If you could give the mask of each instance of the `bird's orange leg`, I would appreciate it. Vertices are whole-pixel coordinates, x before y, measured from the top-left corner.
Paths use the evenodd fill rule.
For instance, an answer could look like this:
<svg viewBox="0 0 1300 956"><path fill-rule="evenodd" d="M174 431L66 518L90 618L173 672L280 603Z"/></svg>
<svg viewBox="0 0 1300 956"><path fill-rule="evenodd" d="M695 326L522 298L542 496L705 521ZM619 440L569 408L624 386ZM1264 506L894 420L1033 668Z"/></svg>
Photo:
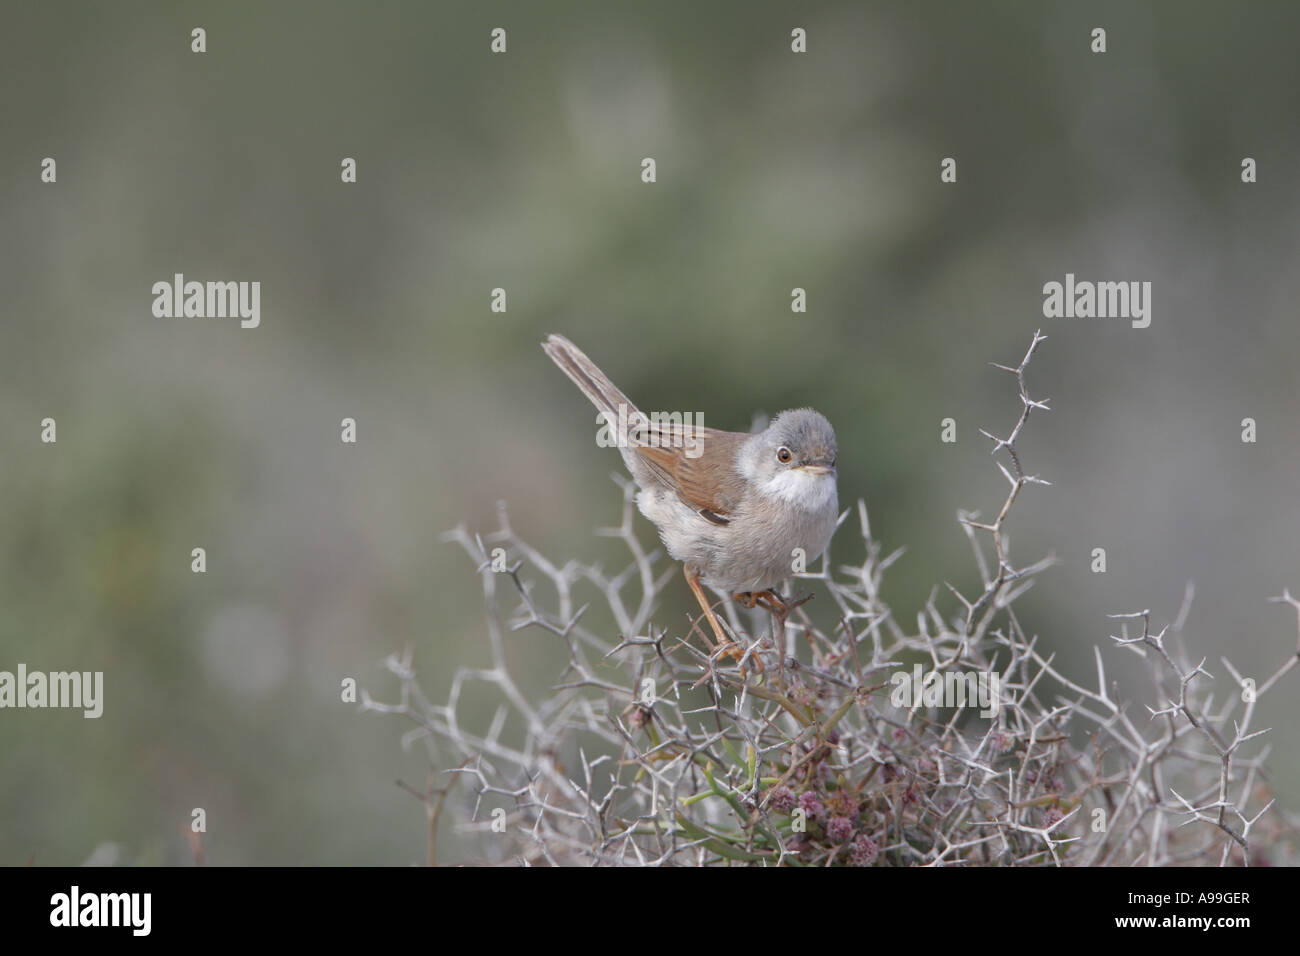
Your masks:
<svg viewBox="0 0 1300 956"><path fill-rule="evenodd" d="M743 660L744 652L740 646L726 636L723 630L703 592L699 579L698 572L686 565L684 571L687 582L703 610L718 641L714 650L722 650L723 656L731 657L739 661ZM754 659L760 672L764 669L761 661L755 654Z"/></svg>

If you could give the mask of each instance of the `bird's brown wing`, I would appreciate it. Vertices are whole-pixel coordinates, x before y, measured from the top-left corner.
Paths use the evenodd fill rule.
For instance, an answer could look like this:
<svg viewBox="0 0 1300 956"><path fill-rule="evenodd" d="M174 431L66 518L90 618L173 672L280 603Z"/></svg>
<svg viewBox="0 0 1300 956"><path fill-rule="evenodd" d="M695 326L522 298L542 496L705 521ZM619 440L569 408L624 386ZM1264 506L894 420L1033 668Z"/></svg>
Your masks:
<svg viewBox="0 0 1300 956"><path fill-rule="evenodd" d="M750 435L701 427L661 424L650 427L657 444L636 444L635 451L659 479L688 505L709 520L720 519L722 524L733 513L743 496L745 481L737 470L736 457L741 445ZM693 457L689 453L697 449L700 453Z"/></svg>

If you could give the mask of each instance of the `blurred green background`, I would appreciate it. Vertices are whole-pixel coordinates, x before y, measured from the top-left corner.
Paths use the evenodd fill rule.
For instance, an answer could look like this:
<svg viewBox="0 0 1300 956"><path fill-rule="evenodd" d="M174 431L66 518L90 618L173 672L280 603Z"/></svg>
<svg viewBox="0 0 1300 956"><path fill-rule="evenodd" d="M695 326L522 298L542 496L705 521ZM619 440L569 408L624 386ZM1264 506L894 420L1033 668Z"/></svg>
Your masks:
<svg viewBox="0 0 1300 956"><path fill-rule="evenodd" d="M1187 580L1196 581L1189 651L1262 678L1295 649L1295 619L1267 597L1300 587L1300 417L1296 413L1300 228L1295 172L1300 149L1300 8L1290 3L750 3L13 3L0 39L0 244L0 428L5 446L0 515L0 668L104 670L105 715L95 722L68 711L0 711L0 863L187 862L190 809L207 810L206 859L218 864L407 863L424 859L424 811L393 779L423 784L426 761L397 742L407 725L339 702L343 676L389 691L378 661L409 645L430 696L441 698L457 665L487 665L476 577L464 555L438 535L461 522L488 532L503 498L519 531L553 558L618 561L618 547L590 532L618 518L617 454L593 447L593 410L537 347L549 331L570 335L644 408L699 410L713 426L747 429L755 412L814 404L839 431L841 501L865 498L885 548L908 547L885 592L905 623L942 580L969 588L976 578L956 509L995 510L1005 491L978 427L1005 434L1019 412L1012 381L985 363L1016 361L1039 326L1050 336L1028 377L1054 410L1031 420L1021 448L1026 468L1055 482L1025 493L1009 529L1019 562L1053 551L1062 559L1022 602L1022 620L1083 679L1115 612L1151 608L1158 624L1175 615ZM1153 324L1042 318L1042 285L1065 276L1153 282ZM262 282L260 329L225 320L154 318L150 286L174 275ZM1263 701L1281 801L1300 803L1295 687ZM565 657L547 634L511 635L518 672L536 694L553 683ZM675 579L655 622L677 626L690 596ZM357 158L359 183L339 183L341 158ZM58 420L58 444L38 442L43 417ZM1109 573L1088 571L1093 547L1107 548ZM941 158L957 159L958 183L939 183ZM1258 160L1259 183L1239 181L1243 156ZM508 53L489 52L490 29L507 29ZM190 550L207 548L208 573L190 573ZM1239 441L1245 416L1260 422L1257 445ZM358 420L358 444L338 441L345 416ZM1107 28L1108 53L1089 52L1094 26ZM793 27L808 30L808 53L790 53ZM808 290L808 313L790 313L793 287ZM57 159L58 184L38 180L45 156ZM946 416L958 419L958 443L938 441ZM206 28L208 53L189 52L194 26ZM507 289L508 312L489 311L492 288ZM658 183L639 180L645 156L656 158Z"/></svg>

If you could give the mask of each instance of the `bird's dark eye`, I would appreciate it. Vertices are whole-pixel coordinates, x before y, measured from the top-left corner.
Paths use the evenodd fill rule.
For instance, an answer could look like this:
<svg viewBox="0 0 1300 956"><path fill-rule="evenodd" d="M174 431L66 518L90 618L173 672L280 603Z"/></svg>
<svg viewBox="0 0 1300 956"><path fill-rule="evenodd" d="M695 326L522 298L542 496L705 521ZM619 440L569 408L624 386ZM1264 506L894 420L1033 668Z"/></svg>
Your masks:
<svg viewBox="0 0 1300 956"><path fill-rule="evenodd" d="M782 463L789 463L792 459L793 455L789 448L782 446L777 451L777 458Z"/></svg>

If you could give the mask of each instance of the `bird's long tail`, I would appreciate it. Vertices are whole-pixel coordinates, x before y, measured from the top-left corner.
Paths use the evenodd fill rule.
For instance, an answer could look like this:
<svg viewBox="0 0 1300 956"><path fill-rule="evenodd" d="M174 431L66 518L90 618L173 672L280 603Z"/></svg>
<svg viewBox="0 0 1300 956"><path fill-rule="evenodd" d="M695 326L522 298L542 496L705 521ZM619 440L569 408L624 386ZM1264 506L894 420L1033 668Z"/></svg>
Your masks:
<svg viewBox="0 0 1300 956"><path fill-rule="evenodd" d="M630 426L644 428L647 422L646 417L579 348L562 335L550 334L541 346L555 363L584 393L599 411L610 417L611 424L616 427L619 422L625 422Z"/></svg>

